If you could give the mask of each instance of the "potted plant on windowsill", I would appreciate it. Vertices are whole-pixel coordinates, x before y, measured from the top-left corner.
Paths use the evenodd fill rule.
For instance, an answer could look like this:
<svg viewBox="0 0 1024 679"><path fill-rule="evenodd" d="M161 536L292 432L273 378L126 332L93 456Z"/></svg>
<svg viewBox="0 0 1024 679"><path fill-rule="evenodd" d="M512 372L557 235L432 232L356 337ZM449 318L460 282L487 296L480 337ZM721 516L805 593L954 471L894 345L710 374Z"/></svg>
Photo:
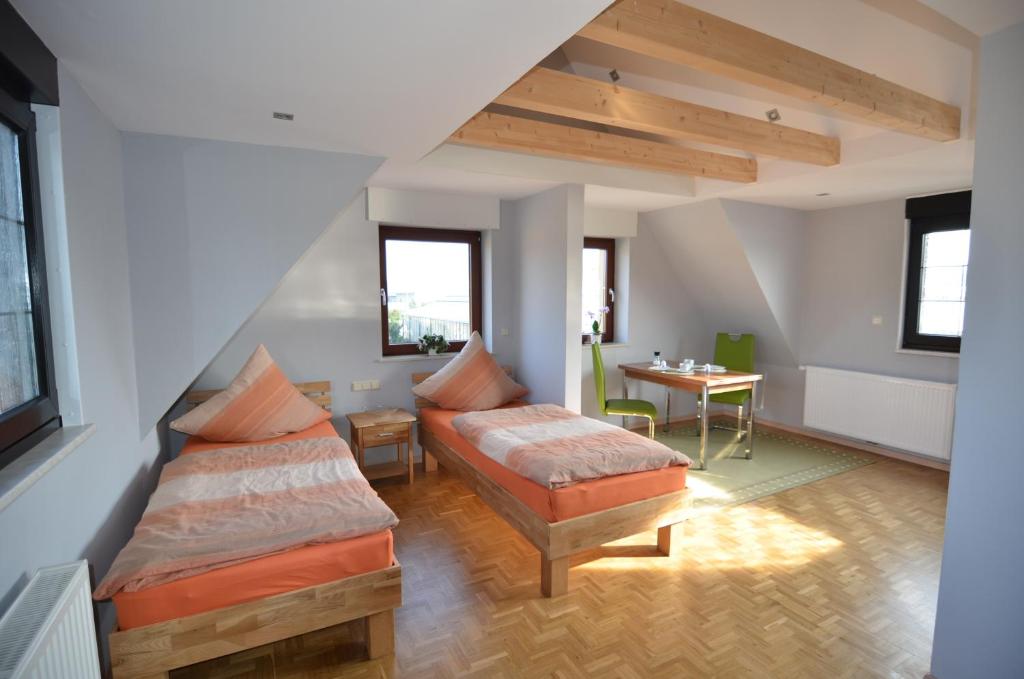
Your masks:
<svg viewBox="0 0 1024 679"><path fill-rule="evenodd" d="M442 335L434 334L425 334L418 340L418 349L423 352L429 355L436 355L448 350L449 344Z"/></svg>
<svg viewBox="0 0 1024 679"><path fill-rule="evenodd" d="M595 311L587 311L588 315L592 320L591 344L597 344L601 343L601 339L603 334L601 328L601 323L604 314L607 314L610 310L609 306L604 306Z"/></svg>

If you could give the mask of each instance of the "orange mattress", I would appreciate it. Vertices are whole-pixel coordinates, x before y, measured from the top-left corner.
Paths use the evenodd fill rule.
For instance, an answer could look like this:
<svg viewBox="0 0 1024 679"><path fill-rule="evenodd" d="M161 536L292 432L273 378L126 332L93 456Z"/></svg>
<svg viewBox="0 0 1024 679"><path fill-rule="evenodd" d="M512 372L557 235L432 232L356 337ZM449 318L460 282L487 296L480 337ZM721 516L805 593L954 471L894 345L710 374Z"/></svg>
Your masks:
<svg viewBox="0 0 1024 679"><path fill-rule="evenodd" d="M260 558L134 592L121 592L113 596L120 630L130 629L263 598L372 571L390 567L394 561L392 532L387 530L338 542L308 546ZM271 441L235 444L210 442L191 436L181 453L188 454L213 449L338 435L328 420L306 430L276 438Z"/></svg>
<svg viewBox="0 0 1024 679"><path fill-rule="evenodd" d="M550 523L560 521L680 490L685 489L687 466L674 466L659 470L626 474L588 481L557 489L549 489L516 473L485 455L460 435L451 422L461 412L432 407L427 407L420 410L422 424L433 434L481 472L488 476Z"/></svg>

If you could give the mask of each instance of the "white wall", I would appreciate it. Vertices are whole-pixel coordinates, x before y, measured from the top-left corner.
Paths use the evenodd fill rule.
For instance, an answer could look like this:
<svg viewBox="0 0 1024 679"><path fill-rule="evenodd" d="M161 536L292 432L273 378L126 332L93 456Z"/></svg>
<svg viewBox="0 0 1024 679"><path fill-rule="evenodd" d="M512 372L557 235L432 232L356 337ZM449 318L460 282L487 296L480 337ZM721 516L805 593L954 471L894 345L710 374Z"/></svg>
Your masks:
<svg viewBox="0 0 1024 679"><path fill-rule="evenodd" d="M139 401L138 426L144 431L152 427L272 290L289 269L361 189L383 159L366 156L142 134L123 135L125 193Z"/></svg>
<svg viewBox="0 0 1024 679"><path fill-rule="evenodd" d="M724 200L714 200L641 214L639 223L651 227L681 288L688 292L704 323L709 343L716 331L749 331L758 336L758 370L765 374L763 419L802 426L805 375L798 366L817 365L944 382L956 382L958 367L956 355L925 355L897 352L902 294L905 226L903 199L809 212ZM882 325L871 324L875 315L882 316Z"/></svg>
<svg viewBox="0 0 1024 679"><path fill-rule="evenodd" d="M971 221L972 236L967 285L967 300L942 567L931 670L938 679L1003 678L1020 677L1024 669L1024 581L1019 570L1024 560L1024 529L1020 520L1024 507L1021 482L1024 477L1024 453L1019 424L1024 364L1019 358L1020 337L1024 337L1024 314L1019 297L1024 288L1024 227L1020 216L1024 213L1024 127L1024 79L1020 78L1024 55L1024 27L1024 22L983 39L981 50L975 176Z"/></svg>
<svg viewBox="0 0 1024 679"><path fill-rule="evenodd" d="M584 236L589 237L620 238L631 238L637 236L638 218L638 213L634 210L606 208L590 206L584 206Z"/></svg>
<svg viewBox="0 0 1024 679"><path fill-rule="evenodd" d="M583 234L583 191L581 186L563 185L517 201L502 201L502 227L499 232L505 256L516 271L515 325L518 331L516 346L518 375L531 392L528 398L534 402L556 403L579 412L581 373L578 359L579 345L578 329L581 312L581 281Z"/></svg>
<svg viewBox="0 0 1024 679"><path fill-rule="evenodd" d="M501 230L488 231L483 234L482 245L485 296L483 313L484 317L484 338L489 351L504 365L515 365L518 358L519 294L520 271L515 259L509 256L515 236L508 228Z"/></svg>
<svg viewBox="0 0 1024 679"><path fill-rule="evenodd" d="M699 362L712 361L714 337L717 332L750 332L756 336L756 369L766 376L761 388L764 406L761 416L770 420L799 424L802 418L803 379L797 364L793 310L799 303L799 275L805 216L799 211L719 200L707 201L640 214L640 227L649 227L663 251L681 289L687 293L700 314L706 339L695 359Z"/></svg>
<svg viewBox="0 0 1024 679"><path fill-rule="evenodd" d="M495 196L475 194L460 194L441 192L400 190L369 186L366 191L367 220L386 224L453 229L480 230L498 229L500 224L500 199Z"/></svg>
<svg viewBox="0 0 1024 679"><path fill-rule="evenodd" d="M196 388L223 388L258 344L265 343L275 359L293 380L329 379L333 382L335 425L344 436L348 435L345 413L385 406L413 408L411 373L438 370L448 358L402 357L381 359L378 245L378 222L367 220L366 193L362 193L329 227L322 238L285 275L281 283L196 380ZM515 366L519 350L519 268L511 254L516 231L506 228L484 232L485 304L484 338L501 363ZM351 392L352 380L380 379L381 390ZM410 212L406 223L422 223L419 212ZM180 445L181 437L172 433L173 449ZM500 335L501 328L509 330L507 335Z"/></svg>
<svg viewBox="0 0 1024 679"><path fill-rule="evenodd" d="M791 209L723 199L722 206L729 224L737 235L766 302L793 355L799 355L799 333L801 310L803 274L806 263L805 245L807 226L807 213Z"/></svg>
<svg viewBox="0 0 1024 679"><path fill-rule="evenodd" d="M641 225L635 238L619 239L616 248L616 272L620 294L616 322L617 343L602 345L602 355L605 366L607 398L622 398L622 372L617 367L620 363L649 361L656 349L667 358L696 358L709 355L711 344L706 327L693 300L693 291L681 288L667 256L647 225ZM582 375L582 413L587 416L605 419L615 424L622 423L619 417L602 418L598 410L593 374L591 347L581 344L578 348ZM655 384L631 381L629 397L646 399L656 404L663 416L665 389ZM673 393L671 417L682 417L695 413L695 397L677 391Z"/></svg>
<svg viewBox="0 0 1024 679"><path fill-rule="evenodd" d="M955 355L921 355L897 353L905 257L905 200L893 200L862 205L808 212L809 225L806 231L806 263L803 281L804 297L801 311L800 360L803 365L815 365L944 382L956 382L959 363ZM872 325L872 316L882 316L882 325Z"/></svg>
<svg viewBox="0 0 1024 679"><path fill-rule="evenodd" d="M663 249L671 255L668 260L679 282L692 296L711 332L753 332L757 337L757 363L796 366L794 353L768 303L738 230L733 226L721 200L710 200L698 203L644 213L640 215L641 225L648 225Z"/></svg>
<svg viewBox="0 0 1024 679"><path fill-rule="evenodd" d="M221 388L231 380L254 349L262 342L292 381L328 379L333 383L335 425L346 438L349 431L345 414L382 406L413 408L411 373L438 370L448 358L381 359L378 224L366 220L365 193L361 195L332 223L323 236L285 276L279 285L197 379L196 388ZM381 390L351 392L351 381L380 379ZM179 435L173 433L175 448L180 442Z"/></svg>
<svg viewBox="0 0 1024 679"><path fill-rule="evenodd" d="M156 480L160 461L159 435L153 430L139 435L126 224L123 205L121 136L61 65L59 72L60 116L70 284L73 291L73 313L78 352L81 358L77 365L83 421L96 424L95 434L0 513L0 535L4 536L0 564L0 611L4 608L37 568L84 557L92 564L97 578L102 577L119 549L124 545L138 520ZM105 605L101 608L105 629L112 623L112 608Z"/></svg>

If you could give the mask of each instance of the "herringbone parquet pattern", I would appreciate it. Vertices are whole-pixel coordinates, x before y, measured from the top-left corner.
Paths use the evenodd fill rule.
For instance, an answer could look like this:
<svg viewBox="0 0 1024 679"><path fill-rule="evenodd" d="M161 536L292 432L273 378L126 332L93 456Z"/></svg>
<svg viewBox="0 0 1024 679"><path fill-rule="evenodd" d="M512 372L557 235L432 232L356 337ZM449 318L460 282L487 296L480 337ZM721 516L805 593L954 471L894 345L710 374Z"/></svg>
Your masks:
<svg viewBox="0 0 1024 679"><path fill-rule="evenodd" d="M405 604L397 613L397 655L383 662L362 661L361 625L345 625L173 673L179 679L238 677L316 678L381 677L904 677L920 679L928 670L948 476L942 472L884 459L874 464L688 522L674 537L674 556L654 557L653 532L574 558L568 595L551 601L538 596L539 555L459 482L443 473L418 478L415 486L384 485L380 494L403 520L396 533L397 555L403 566Z"/></svg>

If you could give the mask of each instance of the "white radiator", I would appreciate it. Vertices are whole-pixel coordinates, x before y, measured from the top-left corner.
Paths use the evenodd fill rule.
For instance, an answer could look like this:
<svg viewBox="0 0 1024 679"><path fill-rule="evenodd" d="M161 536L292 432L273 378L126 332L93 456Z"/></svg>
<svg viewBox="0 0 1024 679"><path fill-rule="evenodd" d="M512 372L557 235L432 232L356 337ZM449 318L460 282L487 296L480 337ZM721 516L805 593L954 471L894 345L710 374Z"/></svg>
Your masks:
<svg viewBox="0 0 1024 679"><path fill-rule="evenodd" d="M804 404L804 426L946 460L950 460L956 388L953 384L908 379L827 368L808 366L806 370L806 386Z"/></svg>
<svg viewBox="0 0 1024 679"><path fill-rule="evenodd" d="M0 679L99 679L100 671L87 562L83 560L75 563L40 569L0 620Z"/></svg>

